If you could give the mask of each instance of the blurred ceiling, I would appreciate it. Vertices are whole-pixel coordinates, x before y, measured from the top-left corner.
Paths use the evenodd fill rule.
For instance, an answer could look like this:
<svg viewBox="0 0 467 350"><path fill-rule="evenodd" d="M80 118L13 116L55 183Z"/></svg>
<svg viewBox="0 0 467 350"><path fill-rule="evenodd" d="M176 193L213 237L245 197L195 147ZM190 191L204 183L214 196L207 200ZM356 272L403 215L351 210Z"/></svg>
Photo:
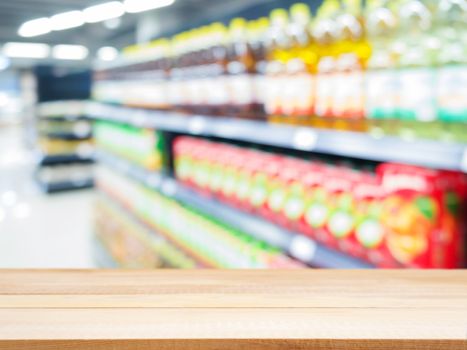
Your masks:
<svg viewBox="0 0 467 350"><path fill-rule="evenodd" d="M112 46L120 48L139 42L145 42L160 36L167 36L183 30L218 20L226 22L234 16L240 15L249 18L255 18L266 15L271 8L281 6L287 7L298 0L176 0L172 6L134 14L126 14L116 20L120 23L114 28L109 28L106 22L91 24L86 24L81 27L58 31L35 37L23 38L16 33L23 22L42 17L48 17L60 13L75 10L81 10L89 6L100 4L111 0L0 0L0 46L6 42L13 41L38 42L52 44L77 44L87 46L91 54L88 60L92 60L97 49L103 46ZM304 0L310 4L322 2L320 0ZM23 60L26 66L31 65L31 61ZM79 64L79 62L65 62L71 64Z"/></svg>
<svg viewBox="0 0 467 350"><path fill-rule="evenodd" d="M26 21L42 17L48 17L58 13L75 10L81 10L87 7L105 2L107 0L0 0L0 44L9 41L45 42L52 44L83 44L92 49L105 45L124 46L135 42L138 23L141 18L156 15L154 19L159 18L164 22L164 28L159 28L159 32L171 32L176 31L176 27L185 25L190 22L215 20L227 13L239 11L246 6L250 6L262 2L271 2L271 0L177 0L172 6L138 14L126 14L120 18L120 25L114 29L107 28L105 23L87 24L77 28L54 32L45 35L29 38L21 38L17 33L19 27Z"/></svg>

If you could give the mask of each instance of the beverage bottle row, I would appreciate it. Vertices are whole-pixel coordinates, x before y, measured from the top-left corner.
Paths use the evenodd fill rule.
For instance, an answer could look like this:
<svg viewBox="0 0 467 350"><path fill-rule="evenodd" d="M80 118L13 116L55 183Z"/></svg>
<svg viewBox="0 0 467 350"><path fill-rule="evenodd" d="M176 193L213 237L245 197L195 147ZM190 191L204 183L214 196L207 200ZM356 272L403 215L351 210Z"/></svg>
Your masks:
<svg viewBox="0 0 467 350"><path fill-rule="evenodd" d="M218 22L178 34L170 39L159 39L148 45L132 47L126 50L127 62L113 68L96 71L95 99L155 108L180 110L186 112L252 118L266 118L272 122L287 123L318 127L400 135L408 138L419 137L466 141L467 137L467 0L367 0L365 6L358 0L324 0L313 17L307 4L297 3L288 10L274 9L269 16L250 21L240 18L233 19L228 26Z"/></svg>

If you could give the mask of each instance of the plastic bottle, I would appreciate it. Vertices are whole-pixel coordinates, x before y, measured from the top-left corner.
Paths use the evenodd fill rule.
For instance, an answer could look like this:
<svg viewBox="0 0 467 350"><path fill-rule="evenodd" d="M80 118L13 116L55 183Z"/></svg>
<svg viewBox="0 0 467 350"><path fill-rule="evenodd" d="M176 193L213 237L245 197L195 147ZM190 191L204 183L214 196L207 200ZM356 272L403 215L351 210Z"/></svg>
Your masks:
<svg viewBox="0 0 467 350"><path fill-rule="evenodd" d="M271 12L270 17L271 26L268 35L267 55L268 63L266 70L266 85L265 110L268 115L268 120L272 122L284 122L283 111L283 102L282 97L284 84L287 84L286 65L290 52L290 41L287 34L288 12L283 9L276 9Z"/></svg>
<svg viewBox="0 0 467 350"><path fill-rule="evenodd" d="M252 78L254 90L254 94L253 109L257 119L265 119L264 103L265 99L266 81L265 77L267 64L267 45L266 36L270 25L268 17L262 17L248 23L248 40L252 51L253 59L255 63L254 72Z"/></svg>
<svg viewBox="0 0 467 350"><path fill-rule="evenodd" d="M337 31L337 37L336 50L338 55L336 58L337 73L335 77L335 85L332 109L332 114L335 119L334 127L338 129L365 131L366 127L364 120L364 72L366 68L367 61L371 54L371 50L365 35L365 29L363 24L361 0L343 0L341 9L335 20Z"/></svg>
<svg viewBox="0 0 467 350"><path fill-rule="evenodd" d="M317 65L315 105L315 117L312 121L313 126L318 127L331 128L333 124L333 91L335 88L336 64L336 40L337 30L335 21L335 17L339 9L339 2L336 0L325 0L318 11L316 19L312 27L313 35L318 45L318 51L319 57Z"/></svg>
<svg viewBox="0 0 467 350"><path fill-rule="evenodd" d="M397 7L400 1L379 0L367 1L366 22L366 26L367 36L372 49L372 53L367 63L367 70L365 80L365 114L369 124L370 132L378 136L388 133L392 133L391 130L396 111L398 88L398 84L396 67L397 63L397 56L393 46L398 21L397 16Z"/></svg>
<svg viewBox="0 0 467 350"><path fill-rule="evenodd" d="M309 7L303 3L297 3L290 8L290 22L287 28L288 37L290 38L290 56L286 64L286 71L288 76L287 83L284 94L283 112L288 123L305 125L309 124L310 117L314 112L314 74L316 70L317 59L316 46L313 41L309 28L311 21L311 13Z"/></svg>
<svg viewBox="0 0 467 350"><path fill-rule="evenodd" d="M467 1L463 0L442 0L437 3L436 11L437 17L435 32L441 43L441 47L438 53L437 57L436 96L437 117L443 124L443 138L463 142L467 142L467 23Z"/></svg>
<svg viewBox="0 0 467 350"><path fill-rule="evenodd" d="M229 100L227 70L228 59L227 40L227 29L221 22L215 22L210 25L211 35L211 42L210 51L211 61L210 70L211 72L210 77L211 79L209 96L210 104L212 108L212 113L215 115L227 115Z"/></svg>
<svg viewBox="0 0 467 350"><path fill-rule="evenodd" d="M435 90L435 54L439 42L431 35L432 17L430 12L421 0L406 0L399 9L400 24L396 42L401 51L400 57L398 61L399 100L396 112L399 124L398 133L402 138L412 139L418 136L424 137L431 134L433 126L436 121Z"/></svg>
<svg viewBox="0 0 467 350"><path fill-rule="evenodd" d="M254 117L253 105L255 100L254 93L254 87L252 78L256 67L252 50L248 40L247 23L245 19L241 18L235 18L230 23L229 34L230 38L229 53L229 62L227 66L227 71L229 75L230 105L231 114L238 117L246 118L250 118Z"/></svg>

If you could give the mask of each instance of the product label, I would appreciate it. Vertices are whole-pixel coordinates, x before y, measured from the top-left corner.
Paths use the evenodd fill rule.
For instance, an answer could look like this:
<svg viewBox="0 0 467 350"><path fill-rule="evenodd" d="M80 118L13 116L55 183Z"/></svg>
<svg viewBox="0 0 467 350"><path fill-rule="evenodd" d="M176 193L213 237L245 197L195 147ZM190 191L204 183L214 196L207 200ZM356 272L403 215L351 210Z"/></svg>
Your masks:
<svg viewBox="0 0 467 350"><path fill-rule="evenodd" d="M452 65L439 68L437 72L437 80L436 87L438 114L440 120L446 121L467 122L467 65Z"/></svg>
<svg viewBox="0 0 467 350"><path fill-rule="evenodd" d="M209 99L213 105L222 105L227 104L230 100L230 96L228 80L227 76L219 76L212 79L210 84Z"/></svg>
<svg viewBox="0 0 467 350"><path fill-rule="evenodd" d="M400 94L400 102L397 110L397 114L400 119L407 120L414 120L426 122L436 120L435 99L435 90L434 86L435 80L435 71L430 68L408 68L399 70Z"/></svg>
<svg viewBox="0 0 467 350"><path fill-rule="evenodd" d="M292 75L282 82L284 83L281 96L282 102L282 110L285 115L308 115L312 113L314 86L314 78L310 74L304 73Z"/></svg>
<svg viewBox="0 0 467 350"><path fill-rule="evenodd" d="M269 75L265 77L266 81L265 102L265 109L267 113L272 115L277 114L281 114L282 112L284 87L287 86L287 82L282 75Z"/></svg>
<svg viewBox="0 0 467 350"><path fill-rule="evenodd" d="M364 89L363 71L357 71L337 73L334 77L334 91L332 111L333 116L340 117L363 117Z"/></svg>
<svg viewBox="0 0 467 350"><path fill-rule="evenodd" d="M323 117L328 116L332 116L333 99L333 95L336 84L335 83L335 74L331 73L318 73L316 80L316 94L315 111L316 115Z"/></svg>
<svg viewBox="0 0 467 350"><path fill-rule="evenodd" d="M313 114L314 110L315 81L315 77L310 74L304 73L299 75L295 79L295 83L297 87L294 102L294 113L298 115L309 115Z"/></svg>
<svg viewBox="0 0 467 350"><path fill-rule="evenodd" d="M310 205L307 209L305 213L305 219L308 224L312 227L314 228L318 228L323 227L327 220L328 219L329 211L328 207L322 203L315 203Z"/></svg>
<svg viewBox="0 0 467 350"><path fill-rule="evenodd" d="M373 119L394 118L398 101L399 88L396 71L392 69L382 69L384 70L370 71L366 72L365 78L366 112L366 116Z"/></svg>
<svg viewBox="0 0 467 350"><path fill-rule="evenodd" d="M380 222L374 219L366 219L357 227L356 231L356 235L358 242L362 244L364 247L372 249L377 247L383 242L384 234L384 229Z"/></svg>
<svg viewBox="0 0 467 350"><path fill-rule="evenodd" d="M255 99L254 102L256 103L263 104L265 103L266 95L267 84L267 80L264 75L260 74L257 74L252 77L253 81L254 88L254 92L253 94Z"/></svg>
<svg viewBox="0 0 467 350"><path fill-rule="evenodd" d="M230 89L232 94L232 98L231 102L235 105L245 105L253 103L255 99L253 82L251 76L247 74L241 74L237 75L234 75L229 78Z"/></svg>

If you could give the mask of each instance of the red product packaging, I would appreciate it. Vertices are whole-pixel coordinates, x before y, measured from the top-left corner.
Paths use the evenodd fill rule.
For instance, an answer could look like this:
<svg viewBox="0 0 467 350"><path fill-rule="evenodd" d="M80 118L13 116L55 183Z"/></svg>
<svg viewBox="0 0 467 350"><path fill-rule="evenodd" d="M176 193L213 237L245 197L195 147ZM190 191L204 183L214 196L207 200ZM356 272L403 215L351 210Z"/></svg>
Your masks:
<svg viewBox="0 0 467 350"><path fill-rule="evenodd" d="M356 218L355 233L349 237L348 242L350 253L358 257L366 259L371 263L376 266L387 268L395 268L400 266L393 258L391 254L388 250L385 242L386 234L386 229L381 220L381 216L383 195L383 191L378 177L373 174L363 173L358 181L354 183L353 193L356 209Z"/></svg>
<svg viewBox="0 0 467 350"><path fill-rule="evenodd" d="M326 196L323 184L327 167L327 165L320 163L308 163L305 168L300 180L300 181L304 188L305 206L303 214L297 224L299 231L315 239L317 231L324 227L327 220L329 210L325 203Z"/></svg>
<svg viewBox="0 0 467 350"><path fill-rule="evenodd" d="M448 206L449 198L455 194L455 184L449 184L453 178L445 172L413 166L394 164L381 164L376 171L381 178L382 187L384 194L381 216L381 222L386 228L385 244L393 259L402 266L424 268L442 268L460 266L461 260L456 246L461 239L461 224Z"/></svg>
<svg viewBox="0 0 467 350"><path fill-rule="evenodd" d="M286 190L284 203L279 218L283 225L294 231L298 231L300 227L300 222L304 215L306 207L307 189L302 180L310 168L308 163L302 160L294 159L290 159L282 174L283 182L286 183Z"/></svg>
<svg viewBox="0 0 467 350"><path fill-rule="evenodd" d="M337 167L329 170L325 180L324 185L329 196L329 215L326 227L326 243L339 249L348 252L348 247L345 243L349 236L353 234L356 223L356 219L355 202L352 191L355 177L351 169L344 167Z"/></svg>

